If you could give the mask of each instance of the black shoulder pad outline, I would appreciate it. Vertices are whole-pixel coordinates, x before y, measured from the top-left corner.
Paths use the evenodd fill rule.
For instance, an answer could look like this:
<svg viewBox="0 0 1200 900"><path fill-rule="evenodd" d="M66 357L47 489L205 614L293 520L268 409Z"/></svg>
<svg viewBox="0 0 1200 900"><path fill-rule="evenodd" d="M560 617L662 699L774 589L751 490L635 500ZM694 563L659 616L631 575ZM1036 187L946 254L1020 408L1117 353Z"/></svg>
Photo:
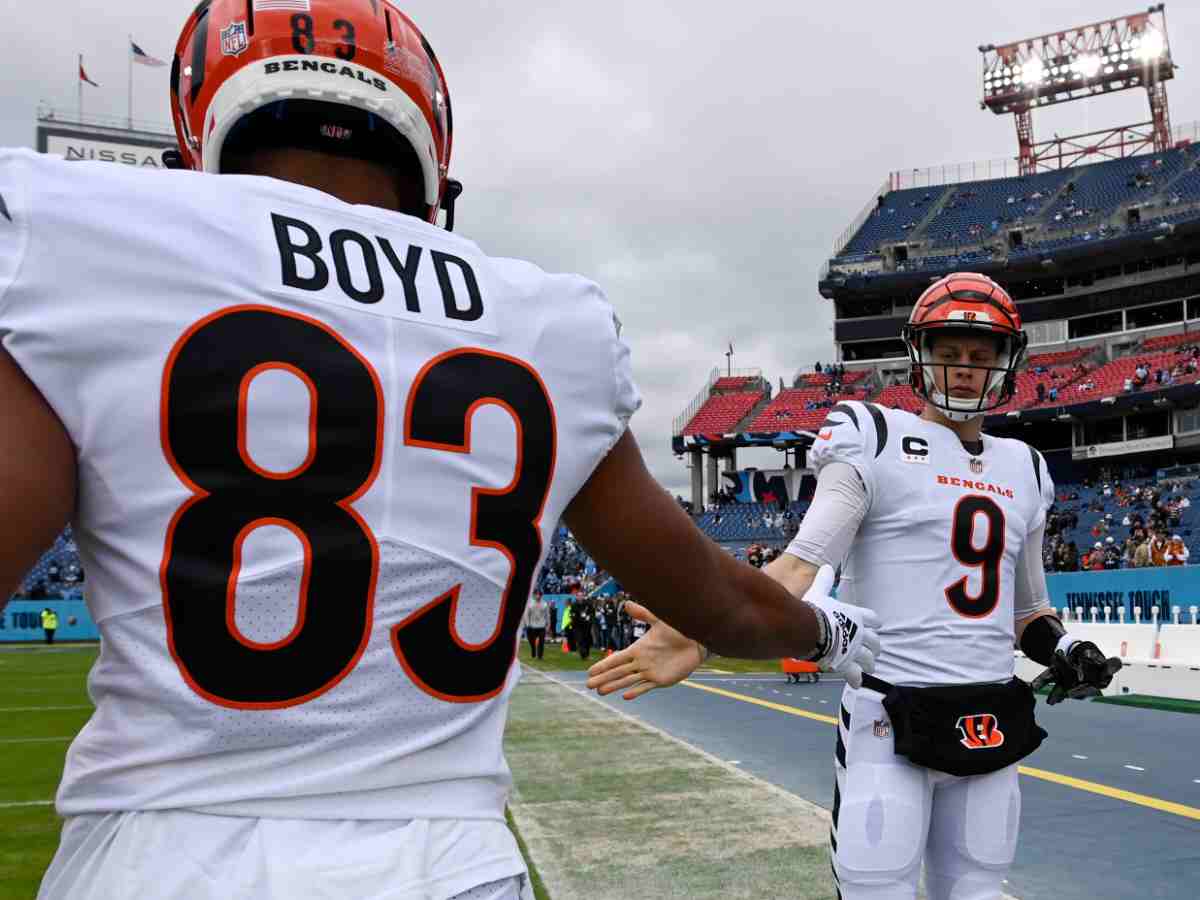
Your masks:
<svg viewBox="0 0 1200 900"><path fill-rule="evenodd" d="M875 424L877 445L875 455L876 458L881 455L888 439L888 430L885 416L879 408L873 403L864 403Z"/></svg>
<svg viewBox="0 0 1200 900"><path fill-rule="evenodd" d="M820 428L831 427L835 427L844 423L830 420L829 415L835 412L840 412L846 414L857 430L861 430L859 423L857 414L853 408L847 404L843 403L839 403L831 408Z"/></svg>
<svg viewBox="0 0 1200 900"><path fill-rule="evenodd" d="M1039 493L1040 494L1042 490L1042 478L1040 462L1040 455L1036 449L1031 445L1027 445L1030 453L1036 481Z"/></svg>

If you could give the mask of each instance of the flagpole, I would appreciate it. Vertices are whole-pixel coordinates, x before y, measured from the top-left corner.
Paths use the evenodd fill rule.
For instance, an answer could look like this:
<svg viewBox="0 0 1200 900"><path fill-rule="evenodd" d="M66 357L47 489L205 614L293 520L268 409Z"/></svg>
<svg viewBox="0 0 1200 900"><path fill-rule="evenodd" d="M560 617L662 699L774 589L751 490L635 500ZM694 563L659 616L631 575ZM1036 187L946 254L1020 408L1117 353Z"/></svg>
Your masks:
<svg viewBox="0 0 1200 900"><path fill-rule="evenodd" d="M78 69L76 73L76 78L78 86L78 113L81 124L83 120L83 111L82 70L82 55L80 52L79 57Z"/></svg>
<svg viewBox="0 0 1200 900"><path fill-rule="evenodd" d="M132 123L133 119L132 114L133 90L132 85L132 60L133 56L132 49L132 34L129 35L130 46L127 50L128 60L128 113L127 126L132 131Z"/></svg>

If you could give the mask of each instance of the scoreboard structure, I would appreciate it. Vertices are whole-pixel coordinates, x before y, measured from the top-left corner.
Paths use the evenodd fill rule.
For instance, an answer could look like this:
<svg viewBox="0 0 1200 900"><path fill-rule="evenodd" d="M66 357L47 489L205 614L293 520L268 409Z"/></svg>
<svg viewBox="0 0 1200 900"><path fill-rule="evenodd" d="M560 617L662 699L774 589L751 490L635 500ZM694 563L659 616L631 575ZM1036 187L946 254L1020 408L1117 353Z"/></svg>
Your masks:
<svg viewBox="0 0 1200 900"><path fill-rule="evenodd" d="M58 155L69 161L100 161L145 168L163 168L162 151L177 147L174 131L156 124L105 116L84 116L47 107L38 109L36 129L36 149L40 152Z"/></svg>

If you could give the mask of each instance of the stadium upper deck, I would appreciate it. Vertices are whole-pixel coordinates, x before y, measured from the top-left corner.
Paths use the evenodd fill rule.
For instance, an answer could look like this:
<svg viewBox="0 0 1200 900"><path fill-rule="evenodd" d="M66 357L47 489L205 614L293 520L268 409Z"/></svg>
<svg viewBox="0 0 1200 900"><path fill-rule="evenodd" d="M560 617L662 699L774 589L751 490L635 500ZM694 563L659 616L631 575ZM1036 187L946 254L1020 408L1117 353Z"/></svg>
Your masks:
<svg viewBox="0 0 1200 900"><path fill-rule="evenodd" d="M1027 176L1009 177L882 192L851 238L829 261L829 276L842 272L875 273L951 269L978 262L999 262L1166 228L1183 221L1200 219L1200 147L1183 141L1181 146L1159 153L1134 156Z"/></svg>

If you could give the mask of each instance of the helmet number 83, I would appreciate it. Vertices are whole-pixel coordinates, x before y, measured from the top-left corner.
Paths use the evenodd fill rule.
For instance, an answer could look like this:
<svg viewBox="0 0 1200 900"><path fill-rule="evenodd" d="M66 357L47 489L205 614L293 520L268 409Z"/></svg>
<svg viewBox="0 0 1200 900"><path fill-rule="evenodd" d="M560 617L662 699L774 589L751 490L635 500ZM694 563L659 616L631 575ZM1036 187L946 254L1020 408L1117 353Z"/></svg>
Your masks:
<svg viewBox="0 0 1200 900"><path fill-rule="evenodd" d="M242 709L276 709L304 703L331 689L354 669L371 636L379 553L374 534L352 504L369 490L380 468L385 405L381 384L370 363L328 325L304 315L258 305L225 309L197 322L176 342L163 371L160 438L168 463L192 495L176 511L168 527L160 575L169 650L189 687L215 704ZM553 473L556 431L552 403L538 374L523 361L482 349L451 350L429 361L414 378L404 408L404 444L432 452L470 453L471 416L482 404L496 404L513 416L517 437L517 472L507 488L472 490L472 516L465 540L501 551L512 565L492 636L481 644L463 644L453 628L459 587L427 601L390 631L398 666L425 692L448 702L478 702L501 691L515 655L517 632L542 547L539 522ZM251 642L237 630L234 614L241 550L248 534L265 525L284 526L298 538L305 552L295 627L282 639L269 644ZM292 472L267 472L253 463L244 448L248 385L261 370L284 368L305 382L311 399L308 457Z"/></svg>

